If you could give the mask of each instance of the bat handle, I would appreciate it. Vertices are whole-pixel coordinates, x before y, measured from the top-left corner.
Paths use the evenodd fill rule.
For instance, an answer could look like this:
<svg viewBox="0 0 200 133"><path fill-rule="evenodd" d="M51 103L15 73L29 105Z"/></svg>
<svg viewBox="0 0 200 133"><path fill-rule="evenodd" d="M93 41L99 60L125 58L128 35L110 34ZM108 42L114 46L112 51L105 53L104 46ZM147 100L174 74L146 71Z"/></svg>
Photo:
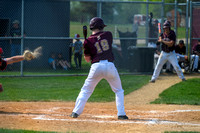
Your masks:
<svg viewBox="0 0 200 133"><path fill-rule="evenodd" d="M83 26L83 31L84 39L88 38L87 37L87 26L85 26L87 25Z"/></svg>

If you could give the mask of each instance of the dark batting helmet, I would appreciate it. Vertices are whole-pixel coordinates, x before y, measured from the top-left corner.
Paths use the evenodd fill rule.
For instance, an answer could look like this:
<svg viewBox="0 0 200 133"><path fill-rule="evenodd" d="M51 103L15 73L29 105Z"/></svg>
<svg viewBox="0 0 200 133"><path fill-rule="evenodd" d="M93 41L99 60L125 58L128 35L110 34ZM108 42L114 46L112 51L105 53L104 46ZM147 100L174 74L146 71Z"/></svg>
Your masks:
<svg viewBox="0 0 200 133"><path fill-rule="evenodd" d="M106 25L104 23L102 19L98 17L95 17L91 19L90 22L90 28L91 30L96 29L102 30Z"/></svg>
<svg viewBox="0 0 200 133"><path fill-rule="evenodd" d="M171 26L171 22L167 20L166 20L163 25L163 28L170 28Z"/></svg>

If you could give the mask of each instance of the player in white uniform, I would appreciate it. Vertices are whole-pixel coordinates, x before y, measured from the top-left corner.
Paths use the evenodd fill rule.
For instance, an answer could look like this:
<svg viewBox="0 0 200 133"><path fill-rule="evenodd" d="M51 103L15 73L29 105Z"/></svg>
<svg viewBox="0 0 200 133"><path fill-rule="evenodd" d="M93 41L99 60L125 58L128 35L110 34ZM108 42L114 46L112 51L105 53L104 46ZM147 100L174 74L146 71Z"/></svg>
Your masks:
<svg viewBox="0 0 200 133"><path fill-rule="evenodd" d="M172 64L180 79L182 79L182 81L185 81L185 79L182 71L178 63L177 57L176 56L175 49L176 35L174 31L172 30L171 29L171 25L170 21L165 21L163 25L163 27L164 33L161 34L158 40L158 46L161 42L162 44L162 50L160 55L156 66L152 77L150 81L152 83L154 83L158 77L162 68L164 64L168 61Z"/></svg>
<svg viewBox="0 0 200 133"><path fill-rule="evenodd" d="M125 112L124 105L124 91L122 88L121 81L117 70L113 62L114 58L112 51L112 44L113 40L112 33L108 31L103 31L104 27L106 26L101 18L95 17L90 21L90 29L92 30L92 34L89 38L84 41L84 57L87 62L91 62L92 63L89 74L76 100L75 107L71 115L72 118L76 118L82 113L86 103L89 98L93 92L96 86L101 79L106 79L109 83L112 89L116 96L116 104L118 112L118 119L124 120L128 119Z"/></svg>

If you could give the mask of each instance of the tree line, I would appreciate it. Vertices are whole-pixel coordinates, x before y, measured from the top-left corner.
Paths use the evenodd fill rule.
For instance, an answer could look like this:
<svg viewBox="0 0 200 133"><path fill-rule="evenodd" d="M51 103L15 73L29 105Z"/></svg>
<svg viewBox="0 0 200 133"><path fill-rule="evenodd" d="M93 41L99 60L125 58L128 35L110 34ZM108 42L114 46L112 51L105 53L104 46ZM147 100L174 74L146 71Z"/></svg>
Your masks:
<svg viewBox="0 0 200 133"><path fill-rule="evenodd" d="M130 3L117 3L107 2L103 2L102 4L102 8L101 13L102 17L106 22L107 23L124 24L131 23L133 22L133 18L135 14L142 14L146 15L146 8L147 8L146 4ZM97 2L85 2L75 1L71 1L70 6L70 19L71 21L83 23L88 22L93 17L97 16ZM155 18L161 18L161 15L162 5L156 4L149 4L149 13L151 12L153 13ZM174 9L174 6L172 5L165 5L165 16L166 14L166 13ZM178 6L179 11L181 11L181 13L185 14L186 8L186 6ZM174 3L174 0L165 0L165 3ZM160 2L163 0L150 0L148 1L155 2ZM182 3L186 1L181 0L177 0L178 3ZM145 0L128 0L131 1L147 1ZM193 0L193 2L199 2L199 0Z"/></svg>

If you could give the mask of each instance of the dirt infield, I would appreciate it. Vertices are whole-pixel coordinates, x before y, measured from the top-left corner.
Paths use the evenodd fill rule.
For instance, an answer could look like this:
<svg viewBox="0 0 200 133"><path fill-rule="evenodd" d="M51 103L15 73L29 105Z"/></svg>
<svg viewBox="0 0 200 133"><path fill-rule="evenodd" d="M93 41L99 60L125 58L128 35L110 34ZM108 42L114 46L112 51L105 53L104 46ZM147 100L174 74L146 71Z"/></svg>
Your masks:
<svg viewBox="0 0 200 133"><path fill-rule="evenodd" d="M200 131L200 106L180 105L159 105L149 104L149 102L157 98L160 93L164 90L172 85L181 81L177 76L160 76L157 82L153 84L148 84L140 89L126 96L125 97L125 106L127 114L130 119L123 121L117 119L117 113L116 109L115 102L105 103L87 103L83 113L79 118L75 119L69 117L74 106L74 102L0 102L0 128L15 129L20 129L42 131L55 131L60 132L73 131L80 132L103 133L115 133L113 132L122 133L160 133L166 131ZM186 79L194 77L192 76L186 76Z"/></svg>

